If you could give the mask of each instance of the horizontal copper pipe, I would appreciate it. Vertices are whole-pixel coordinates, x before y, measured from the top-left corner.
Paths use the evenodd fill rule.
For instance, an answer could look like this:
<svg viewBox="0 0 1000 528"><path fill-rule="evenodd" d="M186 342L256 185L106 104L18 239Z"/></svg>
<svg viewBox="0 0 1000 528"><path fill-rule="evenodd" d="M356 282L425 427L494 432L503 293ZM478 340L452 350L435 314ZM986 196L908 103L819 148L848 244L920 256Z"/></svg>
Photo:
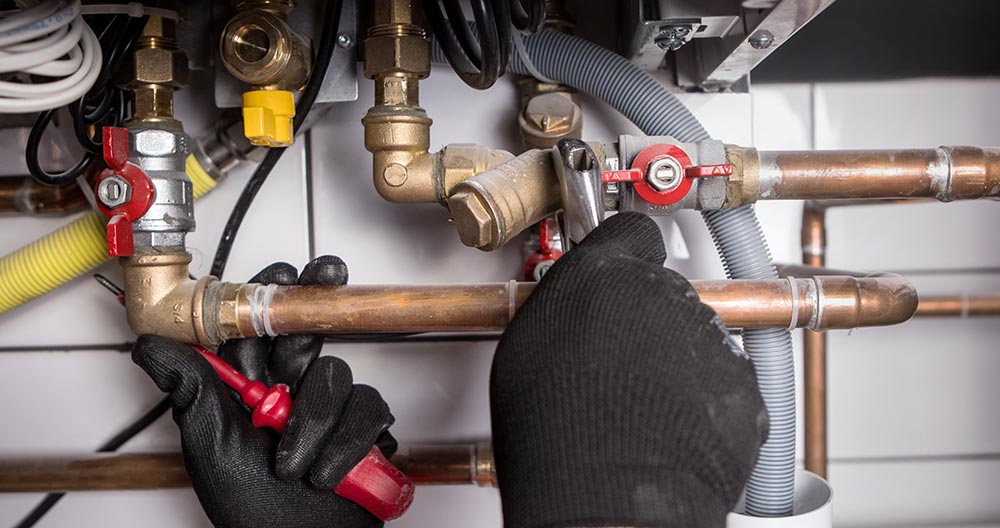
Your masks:
<svg viewBox="0 0 1000 528"><path fill-rule="evenodd" d="M795 151L759 152L759 195L761 199L895 199L932 198L943 201L1000 197L1000 149L986 149L975 147L942 147L930 150L816 151Z"/></svg>
<svg viewBox="0 0 1000 528"><path fill-rule="evenodd" d="M154 453L150 454L88 454L77 457L22 458L0 460L0 492L48 492L142 490L189 487L190 483L183 465L181 453ZM401 449L391 461L418 484L433 485L476 484L482 486L495 486L492 451L489 443L471 444L413 446Z"/></svg>
<svg viewBox="0 0 1000 528"><path fill-rule="evenodd" d="M220 293L205 294L207 314L215 301L222 309L218 316L222 335L227 339L268 334L452 332L502 330L534 288L534 283L512 282L502 284L454 286L275 286L223 284ZM732 328L799 327L822 330L898 324L908 320L914 313L917 303L916 293L905 279L893 276L872 278L828 277L747 281L691 281L703 301L717 312L724 324Z"/></svg>
<svg viewBox="0 0 1000 528"><path fill-rule="evenodd" d="M39 184L29 177L1 177L0 182L0 213L42 214L59 215L64 215L79 211L88 207L88 203L79 185L75 182L59 186L47 186Z"/></svg>
<svg viewBox="0 0 1000 528"><path fill-rule="evenodd" d="M921 295L915 317L977 317L1000 316L1000 295L988 296L927 296Z"/></svg>

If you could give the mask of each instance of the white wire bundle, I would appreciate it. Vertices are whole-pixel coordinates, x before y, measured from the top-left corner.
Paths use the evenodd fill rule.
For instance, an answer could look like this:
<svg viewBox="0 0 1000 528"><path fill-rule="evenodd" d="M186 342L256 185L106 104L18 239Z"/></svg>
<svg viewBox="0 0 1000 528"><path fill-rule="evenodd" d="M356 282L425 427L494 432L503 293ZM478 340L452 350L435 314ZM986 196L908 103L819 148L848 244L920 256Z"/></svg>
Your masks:
<svg viewBox="0 0 1000 528"><path fill-rule="evenodd" d="M0 12L0 74L13 74L17 77L26 78L28 74L54 78L50 81L34 82L0 81L0 113L22 113L37 112L61 107L84 96L94 84L101 70L102 52L97 36L80 15L80 0L31 0L18 2L21 10Z"/></svg>

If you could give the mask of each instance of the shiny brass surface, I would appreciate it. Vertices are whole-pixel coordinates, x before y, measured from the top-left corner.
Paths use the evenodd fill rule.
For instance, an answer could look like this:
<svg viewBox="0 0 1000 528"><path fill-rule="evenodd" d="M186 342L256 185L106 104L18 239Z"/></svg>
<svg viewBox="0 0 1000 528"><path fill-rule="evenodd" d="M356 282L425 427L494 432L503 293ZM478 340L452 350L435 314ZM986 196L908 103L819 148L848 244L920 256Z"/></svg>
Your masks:
<svg viewBox="0 0 1000 528"><path fill-rule="evenodd" d="M826 479L828 466L827 441L827 336L823 333L804 330L803 341L804 407L804 468ZM801 234L802 261L806 266L825 267L826 240L825 223L826 208L806 202L803 211Z"/></svg>
<svg viewBox="0 0 1000 528"><path fill-rule="evenodd" d="M727 161L734 166L734 172L727 180L725 208L735 208L745 204L757 202L760 192L759 166L761 162L757 149L726 145L726 152Z"/></svg>
<svg viewBox="0 0 1000 528"><path fill-rule="evenodd" d="M287 16L294 6L293 1L246 0L232 3L239 12L227 23L221 35L219 47L222 63L231 74L242 82L252 85L255 89L300 90L309 77L312 65L312 50L308 40L289 28Z"/></svg>
<svg viewBox="0 0 1000 528"><path fill-rule="evenodd" d="M211 344L205 330L202 308L203 303L195 301L203 299L205 286L215 278L208 277L195 282L188 277L188 264L192 261L189 253L160 253L154 248L146 248L148 253L120 259L125 283L125 306L129 325L138 335L151 334L166 336L183 342Z"/></svg>
<svg viewBox="0 0 1000 528"><path fill-rule="evenodd" d="M932 198L946 202L954 200L1000 197L1000 149L987 149L975 147L942 147L934 150L815 151L759 152L759 176L760 183L759 198L764 199L813 199ZM745 169L744 179L753 178L753 174Z"/></svg>
<svg viewBox="0 0 1000 528"><path fill-rule="evenodd" d="M1000 294L995 295L921 295L917 311L914 317L993 317L1000 316Z"/></svg>
<svg viewBox="0 0 1000 528"><path fill-rule="evenodd" d="M7 458L0 461L0 492L53 492L163 489L189 487L190 483L180 453L108 454L97 453L71 457L23 458ZM409 476L417 485L450 485L473 484L496 487L491 447L487 444L455 444L403 446L391 460L394 465Z"/></svg>
<svg viewBox="0 0 1000 528"><path fill-rule="evenodd" d="M60 186L50 186L38 184L30 177L1 177L0 182L0 214L12 213L48 215L64 215L80 211L89 207L87 200L76 181Z"/></svg>
<svg viewBox="0 0 1000 528"><path fill-rule="evenodd" d="M419 103L419 81L430 75L430 44L417 16L419 10L411 0L377 0L372 4L373 22L365 41L364 72L375 83L375 102L362 120L365 130L365 146L373 155L373 183L378 193L386 200L397 203L438 203L445 205L453 187L459 182L496 166L510 159L512 155L504 151L471 145L451 145L436 153L429 152L431 120Z"/></svg>
<svg viewBox="0 0 1000 528"><path fill-rule="evenodd" d="M455 186L448 201L453 220L462 241L465 245L487 251L497 249L529 227L558 211L561 205L561 194L552 159L552 152L548 150L531 150L493 169L470 178Z"/></svg>
<svg viewBox="0 0 1000 528"><path fill-rule="evenodd" d="M531 89L541 92L529 97L518 117L519 128L525 149L551 149L560 139L581 136L583 124L583 113L576 95L557 85L550 85L530 79L519 83L520 89L526 81L531 83ZM540 87L548 87L547 91Z"/></svg>
<svg viewBox="0 0 1000 528"><path fill-rule="evenodd" d="M173 121L173 92L187 86L189 82L188 60L185 54L177 46L174 21L158 17L150 17L140 37L136 42L132 56L124 64L118 75L119 84L133 92L135 109L132 119L152 121Z"/></svg>

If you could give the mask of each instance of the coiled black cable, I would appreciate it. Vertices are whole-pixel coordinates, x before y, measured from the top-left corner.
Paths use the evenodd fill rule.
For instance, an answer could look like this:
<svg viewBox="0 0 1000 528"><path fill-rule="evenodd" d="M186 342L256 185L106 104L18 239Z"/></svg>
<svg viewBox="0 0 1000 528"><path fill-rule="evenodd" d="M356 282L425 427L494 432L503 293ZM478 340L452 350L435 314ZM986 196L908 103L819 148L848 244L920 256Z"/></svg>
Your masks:
<svg viewBox="0 0 1000 528"><path fill-rule="evenodd" d="M102 52L101 71L91 90L82 98L69 105L70 114L72 118L75 137L84 150L82 157L68 169L57 173L50 173L40 165L39 154L44 134L57 110L48 110L40 113L29 134L25 151L26 166L33 178L40 183L55 186L70 183L85 172L101 153L102 147L100 133L92 135L92 131L99 130L105 126L120 126L130 113L130 99L127 93L114 85L114 77L128 58L135 42L141 34L148 17L133 17L126 15L88 17L88 23L97 30Z"/></svg>
<svg viewBox="0 0 1000 528"><path fill-rule="evenodd" d="M423 2L426 16L436 39L453 69L466 84L477 89L487 89L505 74L513 46L513 29L530 35L541 28L545 18L545 0L468 0L473 16L474 33L466 20L462 0L427 0Z"/></svg>

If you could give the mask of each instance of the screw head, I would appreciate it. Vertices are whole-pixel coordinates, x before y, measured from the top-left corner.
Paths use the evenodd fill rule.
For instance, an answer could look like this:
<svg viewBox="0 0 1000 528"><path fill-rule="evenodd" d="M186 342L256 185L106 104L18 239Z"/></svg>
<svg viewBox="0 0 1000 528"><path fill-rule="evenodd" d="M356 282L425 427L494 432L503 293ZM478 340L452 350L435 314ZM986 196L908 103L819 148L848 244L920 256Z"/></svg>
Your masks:
<svg viewBox="0 0 1000 528"><path fill-rule="evenodd" d="M117 175L112 175L103 179L99 184L97 190L97 196L101 203L110 209L116 208L129 202L131 198L132 191L131 186L125 179Z"/></svg>
<svg viewBox="0 0 1000 528"><path fill-rule="evenodd" d="M751 46L756 49L761 50L767 49L773 45L775 38L771 32L766 30L759 30L749 37L748 41Z"/></svg>
<svg viewBox="0 0 1000 528"><path fill-rule="evenodd" d="M663 158L657 159L651 162L647 168L646 179L650 186L658 191L663 192L672 190L678 187L683 180L683 169L678 161L672 157L667 156Z"/></svg>
<svg viewBox="0 0 1000 528"><path fill-rule="evenodd" d="M337 46L342 47L340 48L348 49L354 46L354 40L351 35L346 33L338 34L337 42Z"/></svg>
<svg viewBox="0 0 1000 528"><path fill-rule="evenodd" d="M685 45L687 41L684 39L691 33L691 28L684 26L669 26L661 29L660 34L654 39L654 43L662 49L670 51L676 51Z"/></svg>

